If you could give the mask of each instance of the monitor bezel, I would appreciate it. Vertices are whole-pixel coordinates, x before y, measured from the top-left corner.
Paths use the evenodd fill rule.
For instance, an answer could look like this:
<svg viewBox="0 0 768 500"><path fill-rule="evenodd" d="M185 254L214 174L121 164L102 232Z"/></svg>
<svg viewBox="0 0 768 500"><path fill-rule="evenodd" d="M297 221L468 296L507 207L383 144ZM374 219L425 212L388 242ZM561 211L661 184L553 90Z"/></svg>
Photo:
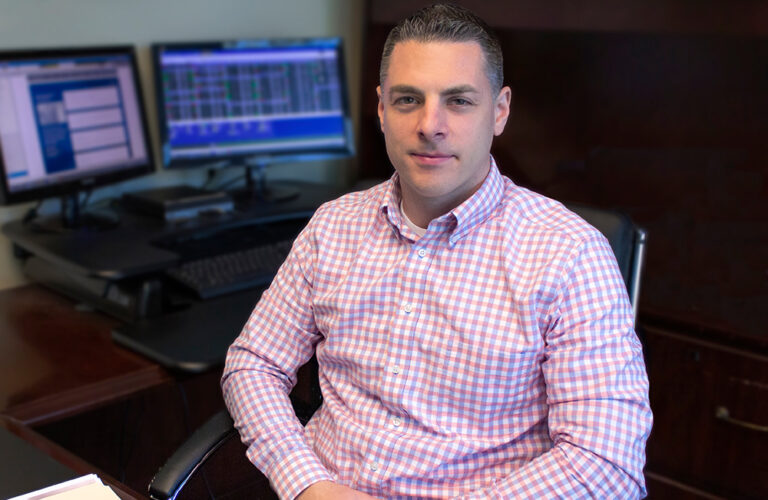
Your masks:
<svg viewBox="0 0 768 500"><path fill-rule="evenodd" d="M146 108L137 60L135 47L131 45L112 45L108 46L89 46L58 48L42 48L7 50L0 50L0 63L15 61L49 59L63 59L85 57L116 56L127 56L130 62L133 80L146 155L145 162L119 169L95 173L87 173L80 177L50 184L14 191L9 190L5 163L2 154L2 146L0 142L0 204L9 205L55 197L71 195L97 187L114 184L130 179L149 174L155 171L155 162L154 151L150 137Z"/></svg>
<svg viewBox="0 0 768 500"><path fill-rule="evenodd" d="M313 161L351 157L355 154L354 128L349 103L349 82L347 78L344 44L342 37L293 37L289 38L246 38L222 40L212 40L156 42L151 45L157 115L157 122L160 142L161 164L164 169L178 169L202 167L241 166L249 164L268 165L277 163ZM338 54L338 71L342 84L341 101L344 125L345 145L336 148L326 147L296 151L276 151L232 152L195 157L172 158L170 152L171 148L165 108L165 97L163 91L161 57L163 50L192 50L197 51L231 49L239 49L309 46L313 45L327 46L332 43Z"/></svg>

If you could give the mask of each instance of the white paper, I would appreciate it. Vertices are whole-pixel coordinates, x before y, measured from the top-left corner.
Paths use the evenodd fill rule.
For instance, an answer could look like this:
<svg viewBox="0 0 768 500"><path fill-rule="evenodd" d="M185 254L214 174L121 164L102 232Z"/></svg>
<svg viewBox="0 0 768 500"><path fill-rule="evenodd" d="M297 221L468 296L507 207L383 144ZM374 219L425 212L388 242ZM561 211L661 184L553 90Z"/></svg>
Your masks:
<svg viewBox="0 0 768 500"><path fill-rule="evenodd" d="M40 499L63 500L119 500L119 497L94 474L84 476L28 493L9 499L10 500L36 500Z"/></svg>

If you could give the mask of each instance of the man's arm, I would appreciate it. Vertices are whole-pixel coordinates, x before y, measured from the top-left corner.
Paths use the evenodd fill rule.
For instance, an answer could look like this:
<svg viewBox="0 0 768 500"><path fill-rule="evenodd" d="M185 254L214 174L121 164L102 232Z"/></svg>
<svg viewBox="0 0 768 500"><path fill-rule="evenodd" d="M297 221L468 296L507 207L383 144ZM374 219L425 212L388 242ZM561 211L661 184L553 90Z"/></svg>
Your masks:
<svg viewBox="0 0 768 500"><path fill-rule="evenodd" d="M643 469L645 461L645 443L650 432L652 417L648 399L648 383L641 347L633 328L633 318L623 282L616 266L612 251L605 240L596 238L584 243L573 260L573 264L561 287L559 296L548 316L545 359L542 368L547 388L548 422L553 448L495 484L491 489L467 498L485 498L500 495L504 498L637 498L645 495Z"/></svg>
<svg viewBox="0 0 768 500"><path fill-rule="evenodd" d="M343 485L327 481L321 481L311 485L298 496L296 500L374 500L376 498Z"/></svg>
<svg viewBox="0 0 768 500"><path fill-rule="evenodd" d="M270 479L272 486L281 498L294 498L312 484L333 479L304 438L304 429L295 414L288 395L295 384L297 371L311 356L320 337L314 324L311 303L311 290L312 256L311 231L305 230L298 238L291 253L270 287L264 294L252 313L242 332L229 349L222 379L222 388L226 404L243 441L248 447L247 454L250 460Z"/></svg>

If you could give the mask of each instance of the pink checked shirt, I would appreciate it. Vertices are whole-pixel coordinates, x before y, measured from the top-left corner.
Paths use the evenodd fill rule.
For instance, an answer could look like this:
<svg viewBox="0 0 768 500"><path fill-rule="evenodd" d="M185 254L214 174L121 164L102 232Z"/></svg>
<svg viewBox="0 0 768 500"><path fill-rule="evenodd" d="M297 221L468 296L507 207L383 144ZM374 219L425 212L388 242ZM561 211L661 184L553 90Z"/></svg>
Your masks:
<svg viewBox="0 0 768 500"><path fill-rule="evenodd" d="M321 207L294 244L293 250L229 351L222 384L226 400L253 463L267 475L281 498L293 498L316 480L334 480L381 498L635 498L644 495L645 443L651 427L647 377L627 295L611 249L601 234L556 202L521 188L500 174L495 163L480 190L453 211L433 221L421 239L402 221L398 177L366 191L352 193ZM304 429L296 419L287 396L295 381L296 370L316 352L324 404Z"/></svg>

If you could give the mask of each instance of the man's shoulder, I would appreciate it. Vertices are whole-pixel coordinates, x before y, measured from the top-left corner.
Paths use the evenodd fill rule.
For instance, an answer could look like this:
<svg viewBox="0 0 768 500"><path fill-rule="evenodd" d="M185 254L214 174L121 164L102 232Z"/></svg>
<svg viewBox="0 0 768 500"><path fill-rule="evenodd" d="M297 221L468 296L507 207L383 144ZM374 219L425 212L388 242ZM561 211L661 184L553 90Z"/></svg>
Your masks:
<svg viewBox="0 0 768 500"><path fill-rule="evenodd" d="M381 204L389 188L389 181L385 181L365 189L349 192L333 200L324 203L317 212L328 214L333 213L345 214L347 215L369 210L371 207L378 208Z"/></svg>
<svg viewBox="0 0 768 500"><path fill-rule="evenodd" d="M345 194L320 206L316 212L314 218L317 222L322 221L326 223L334 221L339 221L348 223L357 221L376 214L384 201L387 193L390 188L390 181L385 181L365 189L353 191Z"/></svg>
<svg viewBox="0 0 768 500"><path fill-rule="evenodd" d="M557 234L565 238L578 241L599 237L599 232L593 227L559 201L528 189L509 182L506 186L504 200L504 209L506 217L516 220L518 224L526 225L533 233L548 233Z"/></svg>

